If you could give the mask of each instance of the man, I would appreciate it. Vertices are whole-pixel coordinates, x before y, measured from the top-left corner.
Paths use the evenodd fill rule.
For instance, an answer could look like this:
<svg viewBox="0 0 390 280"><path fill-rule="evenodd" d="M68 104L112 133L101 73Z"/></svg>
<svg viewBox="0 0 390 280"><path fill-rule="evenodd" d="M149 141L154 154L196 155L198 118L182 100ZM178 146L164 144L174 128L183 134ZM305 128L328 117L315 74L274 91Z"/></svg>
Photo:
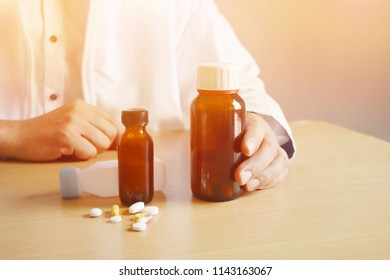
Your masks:
<svg viewBox="0 0 390 280"><path fill-rule="evenodd" d="M278 105L264 90L263 84L258 77L259 71L254 60L238 40L232 29L211 0L188 1L172 0L127 1L27 0L11 1L1 1L0 19L0 51L0 156L33 161L51 161L64 155L82 159L88 159L111 147L115 147L122 129L118 121L121 110L134 107L148 108L150 115L149 129L156 130L189 129L189 105L196 95L196 70L198 64L206 62L232 62L238 65L240 73L240 94L246 102L247 113L246 130L242 143L242 150L249 158L236 169L235 180L249 191L273 186L284 179L288 172L288 159L294 151L290 129Z"/></svg>

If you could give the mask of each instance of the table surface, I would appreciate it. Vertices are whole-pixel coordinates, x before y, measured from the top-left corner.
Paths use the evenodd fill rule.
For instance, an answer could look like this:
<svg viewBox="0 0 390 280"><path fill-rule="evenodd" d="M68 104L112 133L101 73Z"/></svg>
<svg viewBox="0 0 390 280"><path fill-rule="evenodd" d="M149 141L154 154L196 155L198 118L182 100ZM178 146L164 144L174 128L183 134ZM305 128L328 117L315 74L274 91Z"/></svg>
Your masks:
<svg viewBox="0 0 390 280"><path fill-rule="evenodd" d="M135 232L131 230L132 221L126 207L121 207L123 222L116 225L108 222L110 207L119 203L118 197L103 198L88 194L76 199L63 200L60 196L58 171L66 166L84 168L96 161L116 158L116 151L105 152L93 160L76 162L29 163L14 161L0 161L0 210L2 217L0 225L0 259L390 259L390 143L332 124L314 121L300 121L291 123L297 146L297 153L291 164L289 177L277 187L266 190L246 193L234 201L217 203L199 201L193 198L190 190L189 169L189 132L162 133L154 135L155 155L161 158L167 166L167 187L162 191L156 192L151 204L160 207L160 214L149 224L146 232ZM92 207L98 207L104 210L103 216L91 219L88 214Z"/></svg>

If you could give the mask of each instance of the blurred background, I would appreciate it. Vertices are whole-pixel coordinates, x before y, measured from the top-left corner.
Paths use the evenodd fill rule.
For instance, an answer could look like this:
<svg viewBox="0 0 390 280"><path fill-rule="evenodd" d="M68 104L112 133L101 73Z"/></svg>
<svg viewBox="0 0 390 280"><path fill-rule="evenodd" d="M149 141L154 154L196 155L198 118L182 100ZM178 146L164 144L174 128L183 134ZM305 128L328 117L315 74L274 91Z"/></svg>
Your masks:
<svg viewBox="0 0 390 280"><path fill-rule="evenodd" d="M228 19L241 41L255 58L261 69L261 77L265 82L267 92L275 98L282 107L289 121L306 119L311 120L321 120L334 123L390 141L390 0L384 0L268 0L215 0L224 16Z"/></svg>

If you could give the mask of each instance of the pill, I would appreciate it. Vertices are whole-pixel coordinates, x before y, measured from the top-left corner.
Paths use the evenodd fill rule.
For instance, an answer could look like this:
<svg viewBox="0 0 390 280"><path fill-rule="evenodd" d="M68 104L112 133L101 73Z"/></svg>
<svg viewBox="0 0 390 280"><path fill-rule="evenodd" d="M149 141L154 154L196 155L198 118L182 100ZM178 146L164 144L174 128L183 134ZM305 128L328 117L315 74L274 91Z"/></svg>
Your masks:
<svg viewBox="0 0 390 280"><path fill-rule="evenodd" d="M102 215L103 211L99 208L92 208L89 213L91 217L97 217L101 215Z"/></svg>
<svg viewBox="0 0 390 280"><path fill-rule="evenodd" d="M111 209L111 215L114 216L118 216L119 214L120 209L118 205L113 205Z"/></svg>
<svg viewBox="0 0 390 280"><path fill-rule="evenodd" d="M137 222L140 223L149 223L153 218L153 216L149 214L145 216L143 216L137 219Z"/></svg>
<svg viewBox="0 0 390 280"><path fill-rule="evenodd" d="M145 206L144 202L137 202L133 204L129 207L129 213L133 214L136 213L137 213L143 210Z"/></svg>
<svg viewBox="0 0 390 280"><path fill-rule="evenodd" d="M157 215L159 212L159 208L156 206L146 206L148 207L143 207L145 208L141 211L147 214L153 215Z"/></svg>
<svg viewBox="0 0 390 280"><path fill-rule="evenodd" d="M147 214L142 212L138 212L140 213L135 214L134 219L135 222L137 222L139 218L146 216Z"/></svg>
<svg viewBox="0 0 390 280"><path fill-rule="evenodd" d="M119 215L114 215L116 216L112 216L110 219L110 222L113 223L118 223L122 221L122 217Z"/></svg>
<svg viewBox="0 0 390 280"><path fill-rule="evenodd" d="M132 224L132 229L135 231L145 231L147 227L146 223L142 223L139 222Z"/></svg>

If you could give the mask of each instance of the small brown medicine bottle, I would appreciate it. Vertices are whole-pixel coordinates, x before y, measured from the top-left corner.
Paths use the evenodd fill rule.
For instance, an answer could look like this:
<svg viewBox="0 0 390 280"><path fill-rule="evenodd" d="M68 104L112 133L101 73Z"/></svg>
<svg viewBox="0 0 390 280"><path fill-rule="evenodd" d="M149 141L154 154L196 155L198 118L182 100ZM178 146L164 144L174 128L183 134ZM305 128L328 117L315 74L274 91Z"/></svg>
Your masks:
<svg viewBox="0 0 390 280"><path fill-rule="evenodd" d="M236 65L232 64L216 63L218 64L201 64L198 68L198 78L197 85L199 94L194 100L191 105L190 150L191 148L191 189L194 196L199 199L209 201L225 201L232 200L238 197L243 191L239 185L234 181L234 172L240 160L241 156L240 139L244 129L245 119L245 105L243 100L239 95L239 80Z"/></svg>
<svg viewBox="0 0 390 280"><path fill-rule="evenodd" d="M119 195L121 202L125 205L129 206L136 202L142 201L146 204L152 200L154 192L154 180L153 176L154 172L153 167L154 155L152 139L145 128L148 123L148 111L143 109L132 109L122 112L121 120L126 129L121 138L118 148L118 173Z"/></svg>

